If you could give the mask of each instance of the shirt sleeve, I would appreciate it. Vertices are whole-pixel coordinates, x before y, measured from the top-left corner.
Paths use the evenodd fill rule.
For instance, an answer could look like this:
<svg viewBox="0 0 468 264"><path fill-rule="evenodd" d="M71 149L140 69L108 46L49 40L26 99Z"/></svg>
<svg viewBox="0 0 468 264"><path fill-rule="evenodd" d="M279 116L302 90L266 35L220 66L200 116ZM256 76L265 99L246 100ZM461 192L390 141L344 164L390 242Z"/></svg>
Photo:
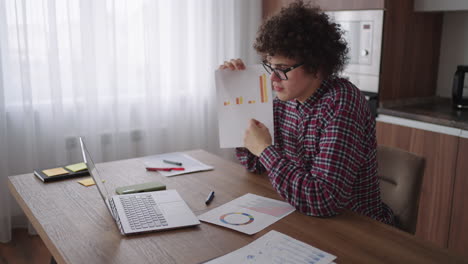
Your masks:
<svg viewBox="0 0 468 264"><path fill-rule="evenodd" d="M236 148L236 155L238 159L243 166L247 168L247 170L251 172L260 174L266 171L265 167L262 164L259 160L259 157L258 157L251 153L248 149L244 148Z"/></svg>
<svg viewBox="0 0 468 264"><path fill-rule="evenodd" d="M281 151L274 146L270 146L263 151L260 156L260 161L266 169L273 186L281 196L300 211L308 215L321 216L332 216L338 214L347 204L351 196L353 183L362 161L363 144L361 143L362 133L358 123L353 117L357 114L342 110L338 110L325 126L319 142L319 151L314 158L308 170L292 161L285 158L281 155Z"/></svg>

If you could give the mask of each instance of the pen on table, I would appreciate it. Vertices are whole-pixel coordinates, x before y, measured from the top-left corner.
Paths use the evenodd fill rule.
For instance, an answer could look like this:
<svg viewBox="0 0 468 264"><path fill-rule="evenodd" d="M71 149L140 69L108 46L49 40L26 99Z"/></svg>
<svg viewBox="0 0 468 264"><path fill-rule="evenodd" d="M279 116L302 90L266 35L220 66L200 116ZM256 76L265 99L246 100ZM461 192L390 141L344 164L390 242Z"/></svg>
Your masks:
<svg viewBox="0 0 468 264"><path fill-rule="evenodd" d="M205 199L205 204L207 205L213 200L214 196L214 191L211 191L208 196L206 200Z"/></svg>
<svg viewBox="0 0 468 264"><path fill-rule="evenodd" d="M184 165L180 162L167 160L163 160L164 164L165 163L176 165L181 166Z"/></svg>
<svg viewBox="0 0 468 264"><path fill-rule="evenodd" d="M146 170L149 171L170 171L174 170L179 171L183 171L186 169L184 168L153 168L147 167Z"/></svg>

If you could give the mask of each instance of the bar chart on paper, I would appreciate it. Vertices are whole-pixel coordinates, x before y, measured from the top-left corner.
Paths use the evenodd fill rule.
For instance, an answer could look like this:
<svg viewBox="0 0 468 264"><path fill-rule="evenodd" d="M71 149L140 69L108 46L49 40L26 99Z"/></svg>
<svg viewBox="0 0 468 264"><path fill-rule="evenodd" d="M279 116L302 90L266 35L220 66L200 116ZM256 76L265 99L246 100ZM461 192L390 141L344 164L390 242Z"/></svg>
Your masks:
<svg viewBox="0 0 468 264"><path fill-rule="evenodd" d="M224 106L232 106L244 104L246 102L247 104L264 103L268 103L269 97L269 95L267 89L267 78L266 74L261 74L263 75L258 76L259 81L258 92L257 97L250 98L246 101L244 101L244 96L234 97L236 98L232 100L233 104L232 105L230 100L225 100L223 103Z"/></svg>
<svg viewBox="0 0 468 264"><path fill-rule="evenodd" d="M249 123L249 119L255 119L266 125L273 134L273 116L271 83L265 71L261 65L248 65L244 71L217 70L215 73L217 93L217 99L218 121L220 137L220 147L224 148L243 147L243 135Z"/></svg>

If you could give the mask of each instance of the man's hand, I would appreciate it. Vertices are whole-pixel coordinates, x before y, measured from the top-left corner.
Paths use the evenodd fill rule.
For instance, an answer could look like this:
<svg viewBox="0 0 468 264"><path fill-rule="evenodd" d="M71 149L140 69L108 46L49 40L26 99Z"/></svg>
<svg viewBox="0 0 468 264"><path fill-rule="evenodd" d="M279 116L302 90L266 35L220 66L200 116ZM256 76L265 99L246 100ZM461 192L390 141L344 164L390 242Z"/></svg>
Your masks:
<svg viewBox="0 0 468 264"><path fill-rule="evenodd" d="M270 133L267 127L262 123L252 118L249 122L249 126L245 132L244 139L244 145L253 155L259 156L268 146L272 145L272 138Z"/></svg>
<svg viewBox="0 0 468 264"><path fill-rule="evenodd" d="M228 61L225 61L224 64L220 65L219 68L220 69L240 70L245 70L246 68L246 67L243 61L239 58L237 59L232 59Z"/></svg>

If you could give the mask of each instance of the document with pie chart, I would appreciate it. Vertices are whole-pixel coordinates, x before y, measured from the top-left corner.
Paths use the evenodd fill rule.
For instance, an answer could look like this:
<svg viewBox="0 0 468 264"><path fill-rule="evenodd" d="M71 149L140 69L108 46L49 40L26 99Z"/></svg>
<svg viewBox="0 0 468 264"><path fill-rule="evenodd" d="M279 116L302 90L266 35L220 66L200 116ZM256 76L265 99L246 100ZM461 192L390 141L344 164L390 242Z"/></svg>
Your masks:
<svg viewBox="0 0 468 264"><path fill-rule="evenodd" d="M248 193L223 205L198 216L201 221L212 223L218 225L251 235L260 231L296 210L289 203L252 194Z"/></svg>

